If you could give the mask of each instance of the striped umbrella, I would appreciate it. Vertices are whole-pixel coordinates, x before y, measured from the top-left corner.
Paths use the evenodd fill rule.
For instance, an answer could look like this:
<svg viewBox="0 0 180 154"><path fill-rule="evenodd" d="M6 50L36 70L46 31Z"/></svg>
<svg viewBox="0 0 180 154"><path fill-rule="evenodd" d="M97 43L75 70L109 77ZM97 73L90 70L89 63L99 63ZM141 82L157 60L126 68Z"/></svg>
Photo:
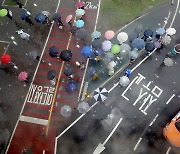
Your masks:
<svg viewBox="0 0 180 154"><path fill-rule="evenodd" d="M97 88L94 92L94 96L93 96L96 101L101 101L102 102L106 100L108 96L108 90L107 92L106 88Z"/></svg>

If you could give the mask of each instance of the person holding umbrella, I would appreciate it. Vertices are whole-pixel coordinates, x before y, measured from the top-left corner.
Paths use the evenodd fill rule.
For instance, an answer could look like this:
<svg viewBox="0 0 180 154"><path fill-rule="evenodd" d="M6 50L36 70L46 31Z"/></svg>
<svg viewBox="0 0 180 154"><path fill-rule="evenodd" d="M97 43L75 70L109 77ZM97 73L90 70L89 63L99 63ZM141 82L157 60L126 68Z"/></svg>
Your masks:
<svg viewBox="0 0 180 154"><path fill-rule="evenodd" d="M26 10L27 11L24 11L21 15L21 19L26 21L30 26L34 25L30 17L31 13L30 12Z"/></svg>
<svg viewBox="0 0 180 154"><path fill-rule="evenodd" d="M16 33L20 35L20 36L23 40L27 40L28 42L30 35L29 34L24 32L23 29L19 29L21 30L17 30Z"/></svg>
<svg viewBox="0 0 180 154"><path fill-rule="evenodd" d="M29 83L30 83L30 81L28 77L28 73L24 71L25 72L21 72L18 76L18 80L22 82Z"/></svg>
<svg viewBox="0 0 180 154"><path fill-rule="evenodd" d="M50 80L50 81L53 87L54 85L55 87L56 81L56 72L54 70L50 70L47 74L47 79Z"/></svg>
<svg viewBox="0 0 180 154"><path fill-rule="evenodd" d="M43 11L41 12L45 17L45 19L44 24L48 24L51 23L50 18L49 20L50 13L47 11Z"/></svg>

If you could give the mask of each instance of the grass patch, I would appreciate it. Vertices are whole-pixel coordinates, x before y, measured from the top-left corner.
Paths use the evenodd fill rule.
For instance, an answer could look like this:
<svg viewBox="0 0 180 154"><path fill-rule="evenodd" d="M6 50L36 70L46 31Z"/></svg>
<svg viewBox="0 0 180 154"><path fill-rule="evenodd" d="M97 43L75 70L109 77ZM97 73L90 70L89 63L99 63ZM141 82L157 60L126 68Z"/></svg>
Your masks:
<svg viewBox="0 0 180 154"><path fill-rule="evenodd" d="M117 28L131 21L141 15L146 11L150 9L154 6L158 4L167 2L169 0L102 0L100 14L100 22L98 23L104 23L106 29L111 28L109 27ZM104 21L105 19L105 23ZM105 24L106 22L106 26Z"/></svg>
<svg viewBox="0 0 180 154"><path fill-rule="evenodd" d="M5 0L4 3L4 5L15 6L17 6L16 1L17 0ZM25 4L25 1L27 0L21 0L20 2L23 4Z"/></svg>

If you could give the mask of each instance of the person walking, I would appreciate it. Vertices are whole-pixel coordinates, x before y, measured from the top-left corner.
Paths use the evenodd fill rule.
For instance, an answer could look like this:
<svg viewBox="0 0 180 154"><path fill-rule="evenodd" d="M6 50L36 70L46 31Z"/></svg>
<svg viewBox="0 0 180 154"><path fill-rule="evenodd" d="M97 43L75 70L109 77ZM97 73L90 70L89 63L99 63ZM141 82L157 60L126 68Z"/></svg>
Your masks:
<svg viewBox="0 0 180 154"><path fill-rule="evenodd" d="M43 11L41 12L45 17L45 22L44 20L43 24L50 24L51 22L50 18L49 20L50 13L47 11Z"/></svg>
<svg viewBox="0 0 180 154"><path fill-rule="evenodd" d="M31 13L30 12L26 10L26 12L29 16L25 18L25 20L30 26L34 25L34 24L31 19L30 17Z"/></svg>
<svg viewBox="0 0 180 154"><path fill-rule="evenodd" d="M20 37L24 40L29 40L30 36L29 34L24 32L23 29L19 29L21 30L17 30L16 32L19 36L20 34Z"/></svg>

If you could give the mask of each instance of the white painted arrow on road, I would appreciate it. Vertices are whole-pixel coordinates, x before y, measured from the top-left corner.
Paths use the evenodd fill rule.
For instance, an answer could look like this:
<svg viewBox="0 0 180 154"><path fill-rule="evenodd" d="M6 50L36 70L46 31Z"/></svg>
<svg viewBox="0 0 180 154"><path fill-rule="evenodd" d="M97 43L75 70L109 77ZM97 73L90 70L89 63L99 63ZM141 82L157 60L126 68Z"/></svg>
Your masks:
<svg viewBox="0 0 180 154"><path fill-rule="evenodd" d="M103 143L102 145L100 142L93 153L94 154L99 154L103 151L105 150L105 145L107 142L111 137L116 130L119 125L123 119L124 118L121 118L113 129L112 131Z"/></svg>

